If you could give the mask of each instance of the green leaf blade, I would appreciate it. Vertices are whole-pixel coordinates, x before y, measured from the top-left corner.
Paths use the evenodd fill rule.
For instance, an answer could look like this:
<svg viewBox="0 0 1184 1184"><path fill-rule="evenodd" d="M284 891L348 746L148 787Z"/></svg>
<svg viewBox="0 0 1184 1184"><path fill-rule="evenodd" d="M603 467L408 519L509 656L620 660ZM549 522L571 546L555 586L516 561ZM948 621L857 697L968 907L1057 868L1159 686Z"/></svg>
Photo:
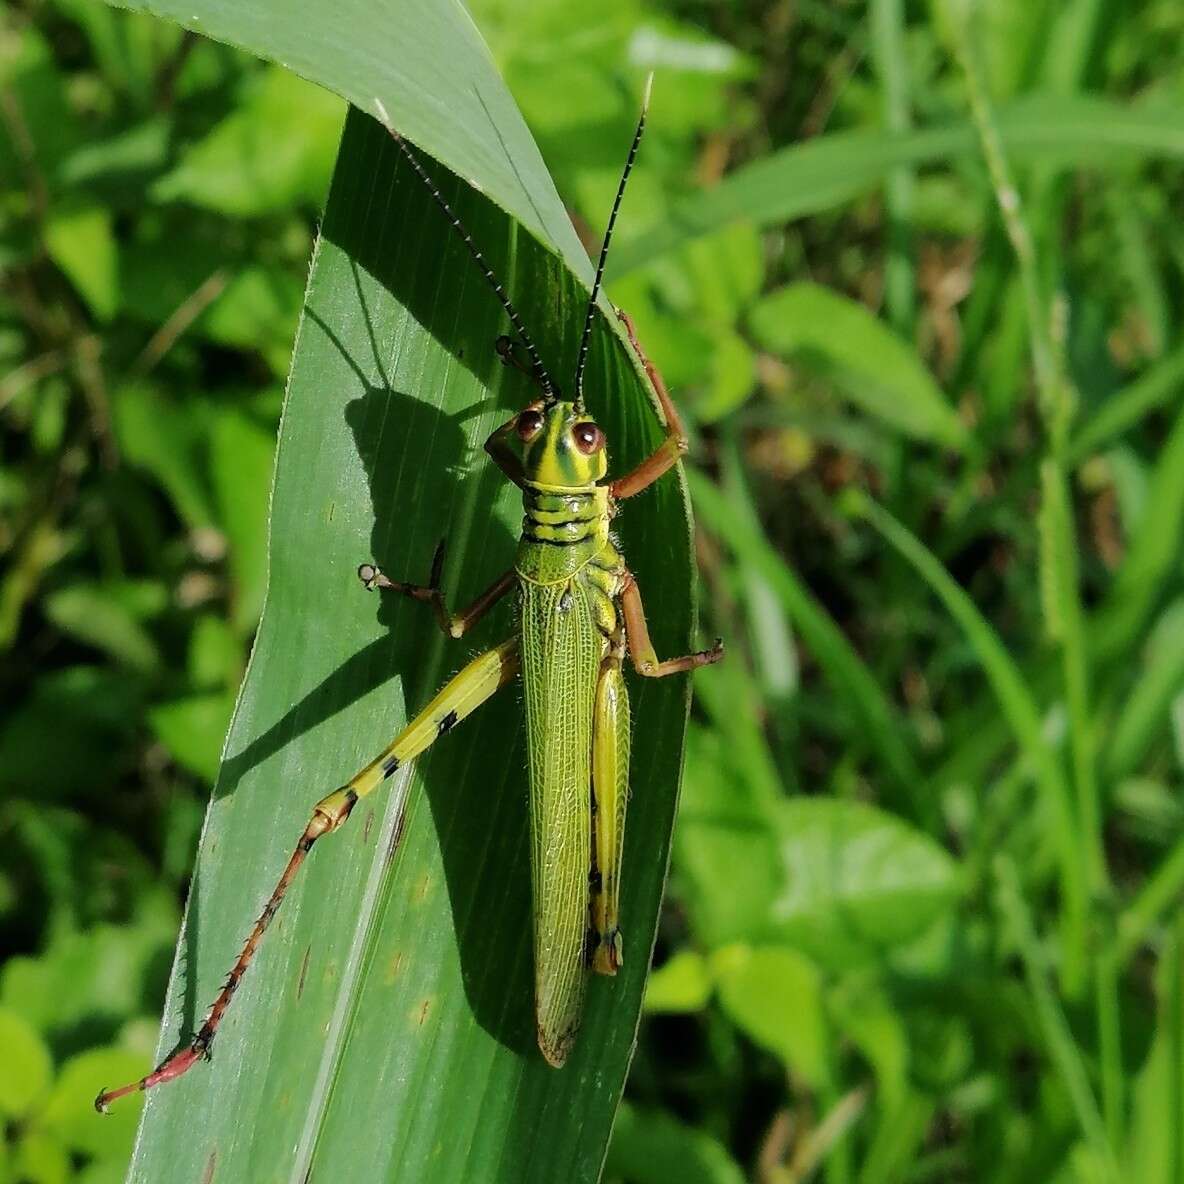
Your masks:
<svg viewBox="0 0 1184 1184"><path fill-rule="evenodd" d="M688 698L684 679L635 687L634 789L624 871L625 967L615 980L592 981L583 1030L568 1065L556 1072L534 1047L525 769L519 692L509 688L355 811L348 827L318 845L263 943L216 1041L212 1061L149 1096L131 1181L230 1179L596 1180L634 1041L667 861ZM485 436L536 394L526 379L501 365L492 346L506 318L459 240L381 127L351 112L309 286L290 379L273 488L267 602L207 822L168 1002L162 1054L195 1031L319 797L346 781L475 650L499 643L514 626L508 605L461 643L446 643L421 605L366 595L355 578L358 562L375 560L395 578L423 581L439 538L450 540L445 590L455 604L471 598L511 564L521 511L516 493L483 458ZM487 200L433 167L443 191L511 292L553 372L563 381L573 368L587 290L572 272ZM684 652L692 623L687 505L679 480L666 478L618 519L623 545L651 608L653 640L663 653ZM614 472L626 471L656 445L661 433L631 353L603 324L593 341L587 398L609 438ZM548 178L522 164L552 220L563 214Z"/></svg>
<svg viewBox="0 0 1184 1184"><path fill-rule="evenodd" d="M749 317L755 336L765 348L783 355L804 355L810 366L830 378L861 411L908 436L963 450L969 443L969 433L914 350L863 306L846 297L809 282L795 282L763 298Z"/></svg>
<svg viewBox="0 0 1184 1184"><path fill-rule="evenodd" d="M540 241L553 244L570 264L589 277L592 271L569 220L556 200L539 152L494 69L490 54L470 16L459 2L344 0L329 6L313 0L243 4L238 0L127 0L116 6L164 17L198 33L246 49L336 93L372 116L380 117L383 109L406 140L421 146L522 223Z"/></svg>
<svg viewBox="0 0 1184 1184"><path fill-rule="evenodd" d="M785 147L734 172L716 186L685 198L656 227L621 244L610 267L610 276L624 274L681 245L741 218L763 227L814 214L852 200L882 182L897 168L955 161L978 153L977 141L969 121L902 132L843 130ZM999 110L999 132L1010 160L1039 162L1062 169L1088 165L1106 170L1144 157L1178 159L1184 154L1180 112L1167 103L1122 104L1100 96L1035 94L1013 102Z"/></svg>

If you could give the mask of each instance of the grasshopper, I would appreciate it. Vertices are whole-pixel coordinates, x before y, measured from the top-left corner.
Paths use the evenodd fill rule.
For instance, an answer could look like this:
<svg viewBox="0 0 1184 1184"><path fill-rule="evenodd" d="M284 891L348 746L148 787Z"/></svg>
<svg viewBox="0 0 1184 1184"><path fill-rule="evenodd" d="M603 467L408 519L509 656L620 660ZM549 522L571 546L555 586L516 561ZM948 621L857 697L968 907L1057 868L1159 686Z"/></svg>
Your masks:
<svg viewBox="0 0 1184 1184"><path fill-rule="evenodd" d="M684 429L660 374L643 352L627 315L617 312L667 420L665 440L633 471L609 481L605 434L586 412L582 380L612 231L645 125L649 85L609 219L589 301L570 400L562 399L507 293L411 148L380 114L400 150L466 245L506 312L528 360L518 360L514 341L499 337L496 347L504 360L530 372L541 395L490 436L484 448L508 479L522 490L524 518L515 564L463 610L451 613L439 588L445 546L437 547L426 586L394 581L368 562L357 569L362 585L428 603L445 635L461 639L506 593L517 592L518 634L469 661L373 761L318 803L221 991L194 1038L141 1080L99 1094L94 1105L102 1113L113 1099L175 1079L208 1055L221 1021L289 887L317 840L343 825L359 802L518 675L522 677L527 725L536 1021L539 1050L556 1068L566 1062L579 1025L587 970L613 976L624 960L619 913L620 877L629 776L630 708L622 667L627 654L639 676L659 678L715 662L723 656L722 646L660 661L649 638L640 592L610 527L619 502L643 491L676 464L688 447Z"/></svg>

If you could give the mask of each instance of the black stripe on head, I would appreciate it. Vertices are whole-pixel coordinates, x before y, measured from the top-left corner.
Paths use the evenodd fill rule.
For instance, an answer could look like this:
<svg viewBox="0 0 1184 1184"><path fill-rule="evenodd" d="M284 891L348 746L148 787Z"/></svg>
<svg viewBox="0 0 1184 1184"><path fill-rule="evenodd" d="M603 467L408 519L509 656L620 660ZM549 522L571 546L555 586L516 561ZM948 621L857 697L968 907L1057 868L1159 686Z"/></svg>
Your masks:
<svg viewBox="0 0 1184 1184"><path fill-rule="evenodd" d="M381 766L384 778L389 778L400 766L400 762L397 756L392 755L386 758L383 762Z"/></svg>
<svg viewBox="0 0 1184 1184"><path fill-rule="evenodd" d="M447 713L438 723L438 735L443 735L452 729L458 721L458 715L456 711L452 710Z"/></svg>

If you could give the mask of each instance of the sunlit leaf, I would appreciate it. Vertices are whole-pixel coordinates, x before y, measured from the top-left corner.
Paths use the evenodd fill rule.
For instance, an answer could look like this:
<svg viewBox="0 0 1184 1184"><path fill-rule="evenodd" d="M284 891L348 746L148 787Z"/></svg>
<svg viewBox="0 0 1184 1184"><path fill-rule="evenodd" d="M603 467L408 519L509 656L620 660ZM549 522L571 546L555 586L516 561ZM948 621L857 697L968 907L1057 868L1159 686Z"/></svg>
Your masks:
<svg viewBox="0 0 1184 1184"><path fill-rule="evenodd" d="M756 337L765 348L798 360L834 382L845 397L863 412L907 435L957 448L965 447L969 435L951 405L913 349L862 304L821 286L802 281L766 296L753 310L749 319Z"/></svg>
<svg viewBox="0 0 1184 1184"><path fill-rule="evenodd" d="M685 682L639 686L634 694L634 785L624 872L625 967L615 980L592 983L584 1028L570 1062L557 1073L538 1056L533 1033L525 774L520 705L509 691L357 809L349 827L317 848L245 979L208 1065L149 1097L131 1180L200 1179L214 1161L220 1178L249 1178L259 1162L284 1178L579 1181L596 1179L633 1044L664 873L686 707ZM271 504L267 601L203 837L159 1051L195 1030L319 797L343 782L466 657L512 627L508 607L459 645L447 645L420 604L368 597L355 578L359 561L375 559L396 578L425 579L437 540L450 540L445 586L451 600L470 598L513 561L519 499L482 457L488 432L535 394L530 382L501 365L492 343L509 326L468 253L381 126L357 112L348 121L309 284L289 382ZM210 1L153 7L290 64L374 110L376 95L407 137L420 144L445 194L506 284L559 382L569 383L587 291L573 275L591 270L544 169L462 9L445 5L248 6ZM690 644L690 573L686 507L672 477L620 515L621 539L649 604L656 645L673 654ZM637 463L661 436L649 397L627 345L606 320L594 338L587 399L607 432L615 470ZM236 450L226 447L216 480L218 509L229 530L236 506ZM429 153L456 167L514 216L430 163ZM254 483L243 481L243 512L255 513Z"/></svg>
<svg viewBox="0 0 1184 1184"><path fill-rule="evenodd" d="M119 304L118 252L110 212L103 207L92 206L83 208L56 210L45 229L45 239L50 255L71 281L99 321L110 320Z"/></svg>
<svg viewBox="0 0 1184 1184"><path fill-rule="evenodd" d="M19 1118L41 1099L52 1078L52 1063L49 1051L38 1033L20 1014L7 1008L0 1008L0 1046L5 1050L0 1062L0 1111L9 1119Z"/></svg>

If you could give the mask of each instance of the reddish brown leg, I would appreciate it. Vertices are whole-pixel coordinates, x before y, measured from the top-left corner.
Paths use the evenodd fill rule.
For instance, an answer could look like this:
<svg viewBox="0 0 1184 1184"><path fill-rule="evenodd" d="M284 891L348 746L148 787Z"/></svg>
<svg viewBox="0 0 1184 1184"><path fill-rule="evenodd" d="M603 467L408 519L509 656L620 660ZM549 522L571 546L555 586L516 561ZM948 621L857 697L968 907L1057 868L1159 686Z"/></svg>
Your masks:
<svg viewBox="0 0 1184 1184"><path fill-rule="evenodd" d="M145 1090L180 1077L199 1061L208 1058L215 1035L236 990L282 900L308 853L318 838L345 822L359 795L348 786L334 792L317 804L310 819L277 884L252 930L222 989L211 1008L205 1021L189 1045L175 1052L144 1078L117 1088L100 1092L94 1103L97 1112L106 1113L111 1102L130 1093Z"/></svg>
<svg viewBox="0 0 1184 1184"><path fill-rule="evenodd" d="M445 551L445 544L442 540L434 554L429 585L423 586L390 580L377 566L367 563L358 566L358 575L367 590L381 589L394 591L431 605L441 630L451 638L460 638L483 617L490 608L515 584L514 570L507 571L465 608L456 614L450 614L439 586Z"/></svg>
<svg viewBox="0 0 1184 1184"><path fill-rule="evenodd" d="M626 634L628 651L635 669L641 676L658 678L710 664L720 660L724 653L722 639L717 638L711 649L665 660L658 659L649 635L640 593L633 574L626 571L619 595Z"/></svg>
<svg viewBox="0 0 1184 1184"><path fill-rule="evenodd" d="M645 489L672 467L687 450L689 446L684 427L660 373L644 352L637 337L633 323L627 313L618 308L617 315L624 326L630 341L650 381L666 419L667 437L655 452L629 473L611 483L610 490L613 497L618 500L634 496Z"/></svg>

